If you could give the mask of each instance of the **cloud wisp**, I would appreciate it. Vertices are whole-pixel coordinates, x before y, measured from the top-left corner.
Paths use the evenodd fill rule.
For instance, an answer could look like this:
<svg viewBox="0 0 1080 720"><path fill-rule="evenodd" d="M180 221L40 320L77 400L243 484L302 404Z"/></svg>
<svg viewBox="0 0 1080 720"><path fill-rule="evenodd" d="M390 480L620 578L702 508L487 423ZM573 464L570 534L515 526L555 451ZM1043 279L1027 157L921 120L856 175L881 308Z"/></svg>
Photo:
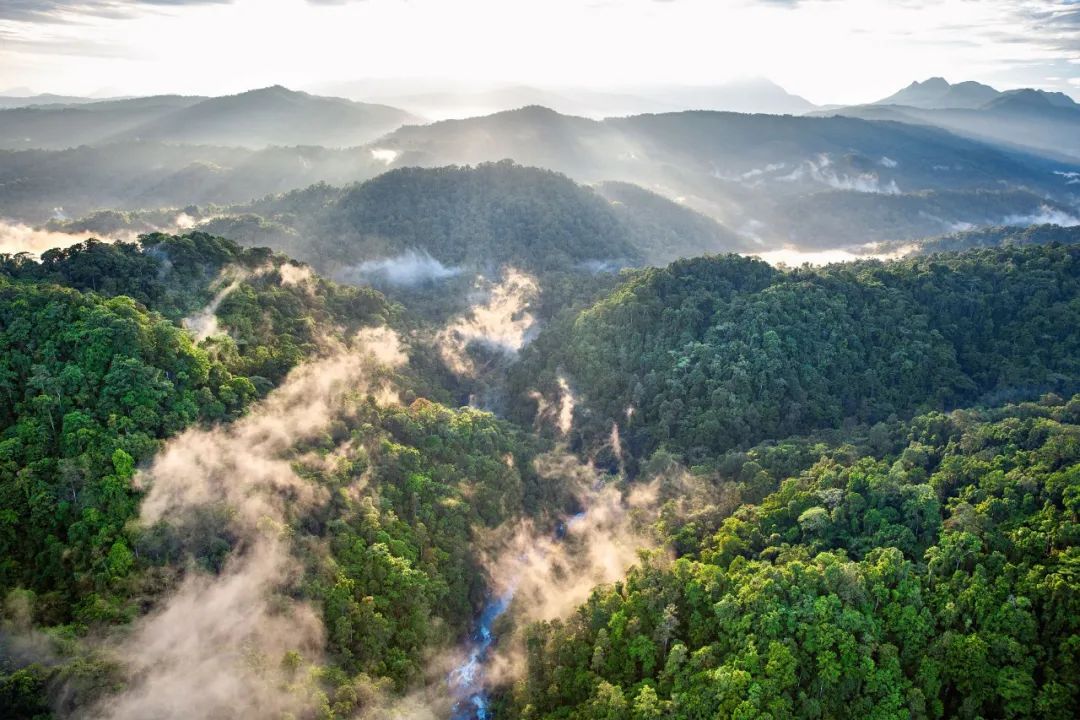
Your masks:
<svg viewBox="0 0 1080 720"><path fill-rule="evenodd" d="M446 266L425 251L409 250L396 256L365 261L340 270L336 275L342 281L359 284L367 283L409 288L458 276L462 273L462 268Z"/></svg>
<svg viewBox="0 0 1080 720"><path fill-rule="evenodd" d="M466 313L450 322L436 337L436 343L443 361L455 373L465 376L476 374L476 366L468 351L470 345L477 343L507 355L513 355L527 343L534 328L535 318L528 308L538 298L540 288L535 278L519 270L509 268L504 271L502 280L493 284L481 280L478 289L479 299Z"/></svg>
<svg viewBox="0 0 1080 720"><path fill-rule="evenodd" d="M71 234L34 228L24 224L8 222L0 219L0 253L9 254L27 253L32 256L37 257L47 250L55 248L65 248L83 242L94 235L90 233ZM125 235L116 239L134 239Z"/></svg>
<svg viewBox="0 0 1080 720"><path fill-rule="evenodd" d="M299 579L300 567L289 551L289 522L295 513L325 501L325 491L296 474L290 452L296 443L319 432L344 409L348 396L377 386L374 371L381 365L404 362L396 336L386 328L364 330L348 345L331 346L326 356L294 369L282 384L243 418L227 426L191 429L170 441L148 469L137 475L137 483L148 490L139 517L144 526L182 526L201 508L227 508L228 530L237 540L220 574L190 568L176 592L136 624L129 635L114 650L129 672L126 690L103 701L92 715L101 720L133 720L144 718L228 717L252 720L297 709L303 702L302 693L292 692L286 653L295 653L306 662L318 661L323 645L323 631L318 614L306 603L292 599L288 591Z"/></svg>

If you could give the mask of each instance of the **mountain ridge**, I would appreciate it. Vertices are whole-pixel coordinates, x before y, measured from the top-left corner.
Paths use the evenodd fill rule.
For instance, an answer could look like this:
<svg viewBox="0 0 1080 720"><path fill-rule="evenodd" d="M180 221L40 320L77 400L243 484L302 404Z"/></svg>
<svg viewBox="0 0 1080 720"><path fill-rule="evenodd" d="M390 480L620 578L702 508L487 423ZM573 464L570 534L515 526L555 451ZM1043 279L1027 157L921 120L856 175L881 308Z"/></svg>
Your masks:
<svg viewBox="0 0 1080 720"><path fill-rule="evenodd" d="M342 98L317 96L276 85L231 95L214 97L167 95L99 101L72 105L48 105L0 110L0 147L12 149L40 148L57 149L131 140L242 147L257 149L270 146L317 145L328 147L346 147L362 145L404 124L419 119L403 110L383 105L359 103Z"/></svg>

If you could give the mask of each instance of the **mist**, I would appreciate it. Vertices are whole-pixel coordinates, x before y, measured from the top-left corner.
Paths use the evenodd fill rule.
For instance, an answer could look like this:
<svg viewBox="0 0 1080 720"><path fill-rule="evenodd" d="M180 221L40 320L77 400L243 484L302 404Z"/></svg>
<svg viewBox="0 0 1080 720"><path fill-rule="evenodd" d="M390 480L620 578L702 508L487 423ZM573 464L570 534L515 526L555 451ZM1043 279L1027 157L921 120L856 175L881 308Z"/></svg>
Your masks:
<svg viewBox="0 0 1080 720"><path fill-rule="evenodd" d="M298 709L304 704L303 686L292 686L298 663L309 665L320 660L324 634L317 611L292 594L301 569L289 551L290 519L326 500L326 492L295 472L289 450L298 442L323 430L343 409L349 396L378 386L371 373L382 365L399 365L405 360L395 335L386 328L364 330L348 343L325 342L325 356L293 369L283 383L241 419L227 426L191 429L170 441L149 467L138 474L136 483L147 490L139 518L142 526L183 526L199 508L228 507L228 530L238 539L222 571L216 575L190 566L179 588L133 626L128 637L111 648L127 669L127 689L101 703L91 715L102 720L134 720L145 718L229 717L254 720Z"/></svg>
<svg viewBox="0 0 1080 720"><path fill-rule="evenodd" d="M436 342L441 356L449 368L459 375L473 375L476 371L475 363L468 353L469 346L475 342L507 355L513 355L527 343L534 328L535 318L528 308L538 297L540 288L535 277L509 267L504 272L500 281L493 283L480 278L474 291L475 302L466 313L452 320L436 335Z"/></svg>
<svg viewBox="0 0 1080 720"><path fill-rule="evenodd" d="M491 578L493 596L512 595L511 611L519 624L565 617L584 601L595 586L621 579L629 567L639 561L639 551L655 547L655 543L646 530L648 514L653 509L648 491L625 496L611 476L565 452L557 451L536 459L536 469L542 476L570 482L582 511L566 519L562 533L554 533L531 522L522 522L498 543L498 551L489 553L486 565Z"/></svg>
<svg viewBox="0 0 1080 720"><path fill-rule="evenodd" d="M1080 225L1080 218L1062 210L1054 208L1044 204L1040 206L1037 212L1025 215L1017 214L1006 216L999 224L1003 225L1020 226L1050 224L1065 227L1071 227Z"/></svg>
<svg viewBox="0 0 1080 720"><path fill-rule="evenodd" d="M887 260L899 259L915 251L917 246L913 244L904 245L887 252L876 251L877 244L872 243L861 247L850 249L806 250L791 246L786 246L780 249L751 253L755 256L774 266L798 267L807 264L816 266L870 259Z"/></svg>
<svg viewBox="0 0 1080 720"><path fill-rule="evenodd" d="M806 160L790 173L775 179L786 182L795 182L807 180L826 185L832 189L864 193L897 195L901 192L894 179L883 184L877 174L872 172L849 174L837 171L830 155L822 153L815 159ZM894 169L898 163L888 158L883 158L882 166Z"/></svg>
<svg viewBox="0 0 1080 720"><path fill-rule="evenodd" d="M1066 715L1080 700L1061 619L1075 583L1066 481L1080 425L1080 102L1074 0L925 3L844 0L638 1L531 3L325 0L0 0L4 87L0 87L0 385L0 716L93 720L648 720L688 717L879 714ZM1017 561L983 604L963 595L998 553ZM981 644L1010 650L973 677L941 660ZM859 632L836 633L837 619L856 618ZM904 611L919 621L909 632L894 632Z"/></svg>
<svg viewBox="0 0 1080 720"><path fill-rule="evenodd" d="M220 306L229 295L238 288L250 274L245 271L235 268L227 268L222 272L219 282L227 283L215 292L214 296L209 303L193 315L183 318L181 322L182 326L190 332L196 341L200 342L219 333L219 323L216 314Z"/></svg>
<svg viewBox="0 0 1080 720"><path fill-rule="evenodd" d="M423 250L410 250L393 257L366 261L340 270L335 274L339 280L356 284L372 283L378 285L383 284L396 287L413 287L429 282L435 282L460 275L463 271L461 267L448 267Z"/></svg>
<svg viewBox="0 0 1080 720"><path fill-rule="evenodd" d="M0 253L9 254L28 253L35 257L47 250L55 248L66 248L84 241L93 235L89 233L71 234L34 228L28 225L0 219ZM129 234L124 233L121 237L111 239L130 239Z"/></svg>

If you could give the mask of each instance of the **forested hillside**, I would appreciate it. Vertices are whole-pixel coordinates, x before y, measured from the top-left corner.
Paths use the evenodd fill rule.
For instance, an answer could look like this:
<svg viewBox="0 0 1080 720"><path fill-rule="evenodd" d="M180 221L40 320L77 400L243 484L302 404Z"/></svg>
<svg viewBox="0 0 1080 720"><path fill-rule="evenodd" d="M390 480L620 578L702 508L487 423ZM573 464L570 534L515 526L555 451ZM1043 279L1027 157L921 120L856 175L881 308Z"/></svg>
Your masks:
<svg viewBox="0 0 1080 720"><path fill-rule="evenodd" d="M731 251L747 247L746 241L712 221L657 195L626 184L602 186L595 192L556 173L503 161L470 167L412 168L391 171L369 181L340 189L321 185L235 207L231 212L248 213L266 222L294 229L291 241L270 236L270 240L290 243L281 248L330 273L367 261L395 258L409 251L423 252L449 268L475 268L490 271L504 264L535 272L570 272L594 266L666 262L672 258L701 253Z"/></svg>
<svg viewBox="0 0 1080 720"><path fill-rule="evenodd" d="M342 192L326 186L261 201L268 214L324 212L426 242L448 262L484 262L457 234L486 238L499 261L530 263L554 287L537 337L516 355L482 346L472 357L484 370L460 378L446 352L450 322L432 307L472 303L473 338L483 344L488 299L459 297L452 282L391 302L369 287L340 285L281 255L203 233L144 235L138 243L88 242L42 254L0 257L0 419L0 593L0 707L16 718L99 716L117 720L172 712L178 687L195 715L385 718L420 713L449 718L478 696L504 718L921 717L1068 717L1080 694L1074 652L1078 603L1071 571L1076 542L1080 399L1062 400L1077 388L1078 246L1032 240L960 253L784 270L747 257L707 256L577 284L559 268L577 260L574 232L594 238L596 255L633 246L620 229L626 209L549 172L533 175L509 165L386 177L411 189L428 225L411 225L370 185ZM422 193L463 179L505 188L458 229L436 219L472 195ZM573 207L605 223L548 222L543 207ZM471 666L482 696L448 691L448 676ZM450 404L464 396L488 400L507 416ZM223 642L247 648L243 662L215 649ZM587 597L576 612L538 611L538 602L570 607ZM636 188L605 188L649 207ZM674 218L695 232L698 217L671 211ZM541 188L545 203L514 201Z"/></svg>
<svg viewBox="0 0 1080 720"><path fill-rule="evenodd" d="M406 127L361 147L267 147L259 150L194 144L182 145L153 141L241 143L234 122L239 115L253 136L266 134L254 118L284 136L305 131L304 123L318 124L321 114L299 112L305 123L280 122L277 105L288 118L314 98L298 98L271 87L246 99L259 107L264 99L272 108L246 114L229 109L221 137L201 130L220 121L213 107L238 103L245 97L208 100L175 112L176 118L199 112L198 121L165 128L169 132L119 136L108 144L57 150L0 151L0 202L9 218L37 225L58 215L76 217L103 209L144 210L151 208L246 204L269 193L284 193L320 182L342 185L368 180L391 170L491 163L506 160L564 173L578 183L630 182L706 215L738 234L741 240L769 247L792 243L813 247L838 247L935 235L960 227L1045 222L1073 223L1078 211L1073 177L1080 169L1075 162L1051 160L922 125L838 117L817 118L692 111L596 120L567 116L536 106L486 116ZM681 220L663 224L666 232L701 224ZM671 252L657 254L657 263L673 260ZM403 186L401 175L383 187Z"/></svg>
<svg viewBox="0 0 1080 720"><path fill-rule="evenodd" d="M4 392L0 410L5 529L0 535L5 561L0 593L19 586L42 594L50 619L119 617L131 611L122 581L134 566L125 525L137 514L137 494L130 485L135 465L148 460L160 449L160 441L195 423L226 421L239 416L248 404L282 380L289 370L314 353L321 335L385 321L387 307L374 291L332 285L264 250L244 250L229 241L201 234L181 237L150 235L139 244L91 242L45 253L39 262L25 257L4 257L0 263L3 300L0 304L0 353ZM228 267L237 285L219 300L214 316L222 331L199 345L178 325L186 317L193 317L221 291L218 275ZM300 274L302 282L289 282L289 268Z"/></svg>
<svg viewBox="0 0 1080 720"><path fill-rule="evenodd" d="M0 486L2 514L0 593L21 587L42 595L41 614L53 622L123 616L129 597L124 582L135 563L124 525L137 514L137 495L131 486L135 463L147 460L159 449L158 441L194 422L220 420L237 415L258 393L249 378L234 374L192 343L184 331L126 297L107 298L49 284L33 284L2 280L0 355L4 389L0 415L4 429L0 446Z"/></svg>
<svg viewBox="0 0 1080 720"><path fill-rule="evenodd" d="M484 0L0 0L0 720L1063 720L1080 716L1080 0L814 0L507 2Z"/></svg>
<svg viewBox="0 0 1080 720"><path fill-rule="evenodd" d="M232 342L216 338L215 354L232 369L256 378L256 382L279 381L287 371L313 352L321 333L349 333L364 324L380 324L387 318L388 309L382 296L369 288L338 285L320 278L309 269L265 248L243 248L230 240L195 231L181 237L156 233L143 236L138 242L104 243L92 240L68 248L46 251L38 262L25 256L0 257L0 271L14 278L61 285L106 296L126 295L175 322L199 319L200 311L221 294L213 313Z"/></svg>
<svg viewBox="0 0 1080 720"><path fill-rule="evenodd" d="M321 412L310 408L327 401L300 364L322 363L329 376L347 371L360 349L346 350L355 331L382 325L396 313L371 289L339 286L266 249L244 249L222 238L194 233L184 236L149 235L137 243L87 243L43 254L43 258L4 257L0 282L0 372L4 385L0 447L0 592L8 599L0 639L0 705L10 717L67 716L132 692L170 670L157 668L145 679L127 677L124 659L100 649L100 641L128 623L134 633L194 584L236 581L263 542L244 521L232 489L270 470L283 454L295 485L322 499L313 505L286 491L284 507L259 520L290 525L289 553L299 564L299 575L273 594L277 603L308 603L327 629L323 646L311 652L300 642L275 659L290 687L272 691L282 705L325 709L324 718L376 710L393 693L423 682L426 654L466 633L486 588L478 541L484 531L528 514L541 520L572 501L559 477L540 478L531 461L543 444L486 412L451 409L416 396L416 388L440 395L430 384L425 361L401 368L390 396L358 375L349 393ZM189 444L199 447L196 464L180 465L182 494L208 481L220 484L201 501L149 524L139 514L147 499L146 473L169 476L154 464ZM397 355L389 338L372 345L378 355ZM214 332L206 335L191 320L213 318ZM317 433L299 431L315 412ZM210 501L218 491L233 500ZM234 470L229 452L243 459Z"/></svg>
<svg viewBox="0 0 1080 720"><path fill-rule="evenodd" d="M921 254L962 251L982 247L993 247L1013 245L1046 244L1050 243L1073 244L1080 243L1080 226L1064 227L1052 224L1041 224L1026 226L1002 226L964 231L911 243L907 247L914 245L914 252ZM901 247L900 242L883 248Z"/></svg>
<svg viewBox="0 0 1080 720"><path fill-rule="evenodd" d="M1080 251L1076 246L1046 245L917 258L893 263L865 262L783 272L754 259L726 256L679 261L666 268L642 270L589 309L550 327L526 352L515 381L524 395L539 379L553 393L555 373L564 372L577 395L581 436L587 447L605 443L613 425L618 425L624 447L639 458L664 445L693 461L737 446L855 421L872 422L925 409L956 407L993 396L999 399L1039 391L1073 392L1080 377L1077 263Z"/></svg>
<svg viewBox="0 0 1080 720"><path fill-rule="evenodd" d="M1040 404L919 416L909 423L889 422L831 443L767 445L731 459L732 475L722 472L708 479L753 500L733 508L698 507L703 517L718 513L727 519L703 525L663 527L681 554L673 563L656 557L632 571L624 581L598 589L570 619L533 626L525 642L528 670L507 701L507 716L535 718L602 718L825 717L880 718L1073 717L1080 690L1075 642L1080 632L1080 598L1076 586L1080 475L1080 399L1047 398Z"/></svg>

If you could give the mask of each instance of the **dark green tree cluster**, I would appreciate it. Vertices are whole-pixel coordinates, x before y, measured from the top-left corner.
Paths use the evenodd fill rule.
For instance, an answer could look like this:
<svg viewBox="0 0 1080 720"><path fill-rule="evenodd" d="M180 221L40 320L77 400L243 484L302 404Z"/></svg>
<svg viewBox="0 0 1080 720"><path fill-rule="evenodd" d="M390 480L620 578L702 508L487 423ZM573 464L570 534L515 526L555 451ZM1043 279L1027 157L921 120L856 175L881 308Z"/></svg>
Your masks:
<svg viewBox="0 0 1080 720"><path fill-rule="evenodd" d="M227 422L314 351L318 339L386 320L388 309L382 297L371 290L336 286L264 249L245 250L228 240L196 232L185 236L145 235L139 243L109 244L93 241L44 253L39 262L27 256L4 257L0 266L0 564L0 595L18 586L38 594L34 606L42 624L122 618L132 610L138 564L127 523L137 515L138 494L131 484L136 464L150 460L163 439L196 422ZM176 321L203 306L214 292L216 278L226 266L250 275L221 302L217 319L228 334L197 347Z"/></svg>
<svg viewBox="0 0 1080 720"><path fill-rule="evenodd" d="M1051 396L1042 403L1007 407L1000 411L931 413L825 449L814 464L779 482L760 503L743 505L671 563L656 559L633 570L625 580L597 590L571 619L532 627L526 638L528 672L507 701L510 716L533 718L898 718L1073 717L1080 697L1080 593L1076 579L1080 529L1080 396L1066 403ZM795 442L792 465L805 466L807 444ZM904 438L900 451L880 454L872 448ZM778 469L785 451L773 447L764 453ZM768 471L755 461L748 478ZM728 480L752 495L744 480Z"/></svg>
<svg viewBox="0 0 1080 720"><path fill-rule="evenodd" d="M536 445L508 424L487 413L469 409L455 411L425 400L418 400L408 407L363 405L354 422L323 439L326 453L344 442L349 451L334 456L337 465L317 476L333 490L333 499L306 528L325 541L325 552L313 554L309 591L323 606L329 649L344 671L390 678L400 688L422 677L425 651L465 634L486 594L486 577L479 562L482 532L529 513L539 515L563 500L559 484L539 479L532 466Z"/></svg>
<svg viewBox="0 0 1080 720"><path fill-rule="evenodd" d="M254 268L268 261L270 254L266 249L244 250L230 240L201 233L173 236L155 233L143 236L139 242L108 243L93 239L67 247L48 250L37 259L26 253L0 257L0 272L16 279L52 283L83 291L90 291L109 296L126 295L175 321L199 309L211 298L210 286L225 265Z"/></svg>
<svg viewBox="0 0 1080 720"><path fill-rule="evenodd" d="M333 334L348 334L365 325L380 324L390 316L384 297L369 288L345 286L322 279L303 266L263 248L243 248L232 241L199 231L177 236L155 233L141 236L138 242L106 243L94 240L44 252L39 261L27 255L0 256L0 274L23 280L52 283L109 296L125 295L175 321L197 314L233 276L243 281L224 297L216 313L221 328L229 336L210 340L214 353L232 372L253 378L261 392L278 382L289 369L314 352L317 342Z"/></svg>
<svg viewBox="0 0 1080 720"><path fill-rule="evenodd" d="M223 420L235 415L256 395L255 387L195 347L186 332L127 297L108 298L52 285L0 280L0 502L0 594L20 585L40 594L38 605L43 621L55 623L75 616L88 621L121 613L126 591L123 582L135 564L125 524L137 513L137 495L131 484L135 464L150 458L159 447L159 440L195 422Z"/></svg>
<svg viewBox="0 0 1080 720"><path fill-rule="evenodd" d="M916 242L916 251L920 254L928 254L940 252L956 252L982 247L996 247L1006 245L1023 245L1056 243L1067 244L1080 243L1080 226L1065 227L1051 224L1024 226L1000 226L964 231L926 240Z"/></svg>
<svg viewBox="0 0 1080 720"><path fill-rule="evenodd" d="M624 225L607 201L564 176L551 171L522 167L506 161L469 167L409 168L391 171L369 181L344 189L332 203L317 205L305 221L313 224L313 246L305 248L304 258L321 267L352 264L365 259L395 256L409 249L423 251L448 266L497 267L507 263L531 270L566 270L589 260L637 260L638 252L625 236Z"/></svg>
<svg viewBox="0 0 1080 720"><path fill-rule="evenodd" d="M780 438L855 421L871 423L920 410L956 407L990 397L998 402L1043 391L1072 392L1080 378L1080 248L1054 244L934 256L892 263L866 262L782 271L753 259L725 256L679 261L666 268L638 272L594 306L548 329L527 351L513 381L523 397L536 387L551 392L556 372L564 372L579 395L579 430L588 446L605 442L613 423L620 425L624 447L643 458L662 444L693 462L768 438ZM522 419L531 411L528 403L522 403Z"/></svg>
<svg viewBox="0 0 1080 720"><path fill-rule="evenodd" d="M665 263L677 257L746 248L747 242L711 219L659 195L627 183L605 183L593 191L558 173L504 161L468 167L406 168L391 171L365 182L337 189L324 183L230 208L225 215L205 226L247 244L265 244L308 262L330 275L367 260L397 256L409 250L425 253L447 266L489 272L507 264L535 273L587 273L635 263Z"/></svg>

